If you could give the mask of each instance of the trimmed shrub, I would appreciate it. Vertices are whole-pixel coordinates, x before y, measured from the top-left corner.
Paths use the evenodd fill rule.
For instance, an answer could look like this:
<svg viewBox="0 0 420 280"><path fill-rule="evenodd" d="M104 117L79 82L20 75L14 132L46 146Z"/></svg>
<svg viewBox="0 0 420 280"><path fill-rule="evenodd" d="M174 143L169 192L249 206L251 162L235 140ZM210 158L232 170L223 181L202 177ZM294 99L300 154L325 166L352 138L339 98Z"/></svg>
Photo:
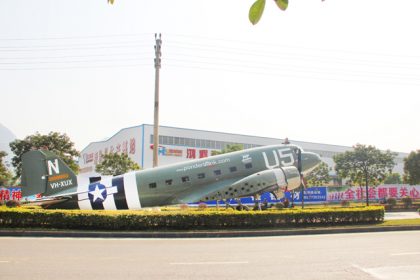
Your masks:
<svg viewBox="0 0 420 280"><path fill-rule="evenodd" d="M388 206L389 204L390 209L391 209L397 204L397 200L394 198L388 198L387 201Z"/></svg>
<svg viewBox="0 0 420 280"><path fill-rule="evenodd" d="M290 203L288 199L286 197L283 202L284 208L289 208Z"/></svg>
<svg viewBox="0 0 420 280"><path fill-rule="evenodd" d="M209 206L205 203L199 203L198 205L198 209L201 210L206 210L208 207Z"/></svg>
<svg viewBox="0 0 420 280"><path fill-rule="evenodd" d="M188 204L182 204L181 206L180 204L180 209L183 210L188 210L189 208Z"/></svg>
<svg viewBox="0 0 420 280"><path fill-rule="evenodd" d="M412 206L412 198L407 196L405 197L403 197L402 200L403 203L405 208L407 209Z"/></svg>
<svg viewBox="0 0 420 280"><path fill-rule="evenodd" d="M7 201L6 201L5 205L10 208L12 208L19 207L20 205L19 201L13 200L9 200Z"/></svg>
<svg viewBox="0 0 420 280"><path fill-rule="evenodd" d="M350 206L350 202L347 200L342 200L340 203L341 207L349 207Z"/></svg>
<svg viewBox="0 0 420 280"><path fill-rule="evenodd" d="M56 229L118 230L180 230L254 228L317 226L321 226L375 223L382 222L384 217L384 208L380 206L369 206L371 207L348 208L308 209L275 210L259 211L172 211L163 211L159 212L151 211L111 211L97 210L93 211L83 210L47 210L0 207L0 227L31 228L29 227Z"/></svg>
<svg viewBox="0 0 420 280"><path fill-rule="evenodd" d="M274 205L276 209L284 209L285 207L284 203L280 202L279 202Z"/></svg>

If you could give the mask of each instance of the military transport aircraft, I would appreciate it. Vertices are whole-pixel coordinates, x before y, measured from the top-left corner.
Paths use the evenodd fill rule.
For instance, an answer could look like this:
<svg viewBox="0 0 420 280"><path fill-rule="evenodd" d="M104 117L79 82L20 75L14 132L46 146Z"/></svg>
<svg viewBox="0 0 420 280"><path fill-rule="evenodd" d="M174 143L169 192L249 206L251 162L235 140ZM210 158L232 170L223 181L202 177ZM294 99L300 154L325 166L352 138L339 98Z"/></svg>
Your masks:
<svg viewBox="0 0 420 280"><path fill-rule="evenodd" d="M110 176L99 178L95 181L75 175L72 171L63 161L50 151L40 150L30 151L23 155L22 190L24 196L39 195L32 203L51 208L76 209L139 209L143 207L149 207L190 203L213 200L221 200L253 196L257 197L262 193L271 192L278 198L283 197L285 191L298 188L302 183L303 177L315 168L322 161L316 153L305 152L296 145L287 144L259 147L170 165L131 172L114 177Z"/></svg>

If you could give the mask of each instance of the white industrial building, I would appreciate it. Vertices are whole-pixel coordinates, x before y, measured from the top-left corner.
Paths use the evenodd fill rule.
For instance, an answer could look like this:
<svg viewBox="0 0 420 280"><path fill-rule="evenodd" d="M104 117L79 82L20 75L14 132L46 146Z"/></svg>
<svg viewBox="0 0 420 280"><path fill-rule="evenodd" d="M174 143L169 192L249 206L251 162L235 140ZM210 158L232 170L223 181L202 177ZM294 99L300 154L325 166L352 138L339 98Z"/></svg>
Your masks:
<svg viewBox="0 0 420 280"><path fill-rule="evenodd" d="M213 150L221 150L228 144L243 144L245 149L259 146L277 144L284 142L284 139L280 139L245 135L181 128L164 126L159 126L159 166L165 165L182 161L191 160L210 156ZM127 153L131 159L137 163L144 169L152 167L153 159L153 125L145 124L137 126L124 128L106 140L91 143L81 151L81 155L79 160L80 174L87 175L95 175L95 166L101 159L103 155L112 152L118 152ZM333 156L351 149L352 147L297 141L289 139L290 143L298 145L305 150L317 153L330 166L332 175L334 173L334 168ZM397 164L394 169L394 172L403 173L403 158L409 154L399 153L395 160Z"/></svg>

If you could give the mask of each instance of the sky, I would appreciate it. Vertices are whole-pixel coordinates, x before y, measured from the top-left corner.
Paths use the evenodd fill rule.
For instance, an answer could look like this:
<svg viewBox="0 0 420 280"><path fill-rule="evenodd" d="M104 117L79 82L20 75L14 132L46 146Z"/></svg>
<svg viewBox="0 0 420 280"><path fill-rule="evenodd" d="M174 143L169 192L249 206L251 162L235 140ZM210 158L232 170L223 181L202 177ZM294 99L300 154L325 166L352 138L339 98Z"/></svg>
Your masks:
<svg viewBox="0 0 420 280"><path fill-rule="evenodd" d="M155 82L154 55L155 33L162 33L162 67L160 71L160 125L296 140L350 146L359 143L400 152L409 152L420 148L420 40L418 36L420 1L407 0L331 1L291 0L285 12L279 10L273 1L267 1L264 14L255 27L248 21L248 11L254 0L176 0L116 0L114 5L108 5L106 0L87 1L83 0L2 0L0 4L0 121L20 139L36 132L45 133L56 131L68 134L80 151L91 142L102 140L127 127L153 123L154 87Z"/></svg>

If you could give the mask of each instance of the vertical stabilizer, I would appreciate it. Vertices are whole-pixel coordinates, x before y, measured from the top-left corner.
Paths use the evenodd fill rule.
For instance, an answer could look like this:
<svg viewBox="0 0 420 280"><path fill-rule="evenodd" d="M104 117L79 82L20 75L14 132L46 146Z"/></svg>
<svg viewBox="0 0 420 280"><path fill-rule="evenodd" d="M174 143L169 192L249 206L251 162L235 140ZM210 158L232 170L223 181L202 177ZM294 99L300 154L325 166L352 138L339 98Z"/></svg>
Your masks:
<svg viewBox="0 0 420 280"><path fill-rule="evenodd" d="M53 152L42 150L35 150L25 153L22 157L22 192L23 196L28 196L37 194L41 194L45 196L49 196L61 192L71 189L77 186L77 178L73 171L57 156Z"/></svg>

